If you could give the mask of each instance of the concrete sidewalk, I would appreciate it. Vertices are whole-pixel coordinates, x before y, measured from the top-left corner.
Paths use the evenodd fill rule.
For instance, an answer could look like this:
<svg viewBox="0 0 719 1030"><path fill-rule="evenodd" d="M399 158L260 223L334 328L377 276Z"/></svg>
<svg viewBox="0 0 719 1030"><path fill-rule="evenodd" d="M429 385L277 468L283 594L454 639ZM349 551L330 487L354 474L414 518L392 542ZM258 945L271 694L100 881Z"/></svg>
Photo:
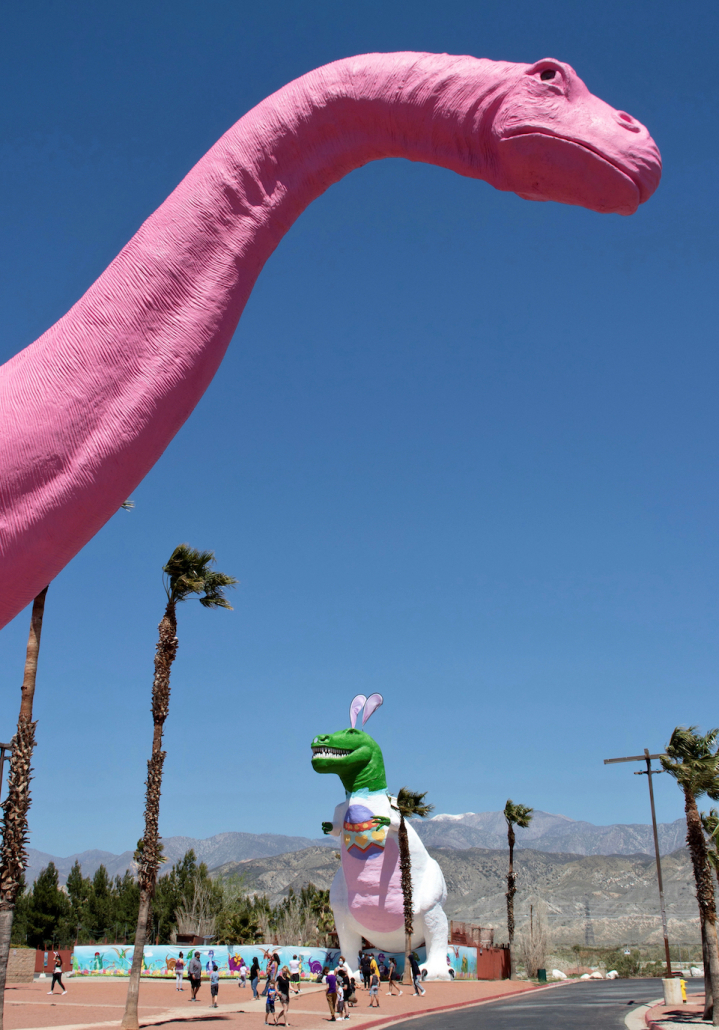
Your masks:
<svg viewBox="0 0 719 1030"><path fill-rule="evenodd" d="M692 994L687 1002L679 1006L674 1005L670 1006L659 1003L647 1009L644 1016L644 1021L649 1030L677 1030L693 1026L698 1027L710 1027L713 1023L702 1019L704 1000L703 995Z"/></svg>
<svg viewBox="0 0 719 1030"><path fill-rule="evenodd" d="M8 986L5 993L5 1030L97 1030L118 1027L124 1010L127 982L67 978L67 994L48 996L48 980ZM140 989L140 1026L160 1026L169 1030L184 1030L190 1022L194 1030L222 1030L223 1025L258 1030L265 1025L265 1000L253 1001L250 988L239 988L236 981L220 981L218 1009L211 1009L209 985L203 982L197 1003L189 1002L189 991L176 992L174 981L142 981ZM358 1004L350 1010L349 1026L355 1030L368 1030L420 1015L477 1004L514 994L542 989L526 982L506 981L457 981L445 983L427 983L424 997L415 997L411 987L403 987L403 996L387 997L384 988L379 995L380 1009L369 1008L369 995L363 990L358 991ZM321 1030L331 1021L323 985L304 984L300 995L291 997L288 1025L299 1030Z"/></svg>

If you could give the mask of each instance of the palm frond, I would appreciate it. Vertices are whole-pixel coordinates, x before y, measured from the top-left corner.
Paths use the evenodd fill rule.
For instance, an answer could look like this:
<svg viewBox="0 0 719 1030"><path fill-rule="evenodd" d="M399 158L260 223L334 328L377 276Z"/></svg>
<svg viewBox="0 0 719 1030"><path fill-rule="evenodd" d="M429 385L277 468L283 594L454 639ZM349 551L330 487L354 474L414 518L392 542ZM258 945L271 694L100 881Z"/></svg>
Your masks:
<svg viewBox="0 0 719 1030"><path fill-rule="evenodd" d="M412 792L409 788L402 787L397 795L397 808L405 818L410 818L414 816L418 816L423 818L430 814L434 809L434 805L423 803L427 793Z"/></svg>
<svg viewBox="0 0 719 1030"><path fill-rule="evenodd" d="M712 808L708 814L702 812L700 815L703 827L706 834L711 838L715 838L718 830L719 830L719 813L716 809Z"/></svg>
<svg viewBox="0 0 719 1030"><path fill-rule="evenodd" d="M533 815L533 808L519 804L515 804L511 799L507 799L503 814L508 825L514 824L521 828L526 828L530 825Z"/></svg>
<svg viewBox="0 0 719 1030"><path fill-rule="evenodd" d="M719 758L716 747L719 729L713 729L702 735L698 733L696 726L684 727L679 725L673 732L666 749L666 756L660 759L663 768L674 777L682 788L688 788L695 798L706 795L715 800L719 799Z"/></svg>
<svg viewBox="0 0 719 1030"><path fill-rule="evenodd" d="M186 544L180 544L173 552L163 569L166 593L170 602L177 603L186 600L193 595L204 595L198 597L201 604L208 608L232 608L224 594L225 589L236 585L237 579L211 568L215 561L214 551L199 551Z"/></svg>

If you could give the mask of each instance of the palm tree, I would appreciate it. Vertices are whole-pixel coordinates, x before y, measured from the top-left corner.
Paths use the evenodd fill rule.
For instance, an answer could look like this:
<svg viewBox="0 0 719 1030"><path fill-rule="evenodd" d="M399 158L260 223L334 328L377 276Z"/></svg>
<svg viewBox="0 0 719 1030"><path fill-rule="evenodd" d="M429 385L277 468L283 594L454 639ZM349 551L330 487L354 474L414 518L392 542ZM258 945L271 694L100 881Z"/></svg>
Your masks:
<svg viewBox="0 0 719 1030"><path fill-rule="evenodd" d="M0 850L0 1030L3 1025L4 993L16 899L20 890L27 861L27 830L30 799L31 763L34 749L36 724L33 720L33 705L40 643L47 587L38 594L33 603L21 695L21 703L16 733L12 740L8 792L4 805L2 839Z"/></svg>
<svg viewBox="0 0 719 1030"><path fill-rule="evenodd" d="M503 814L507 824L509 852L509 868L507 876L507 914L508 938L510 953L510 976L514 977L514 963L512 955L512 948L515 930L514 911L514 899L516 892L516 876L514 872L513 859L515 840L514 825L526 829L532 820L533 808L513 803L511 799L507 799Z"/></svg>
<svg viewBox="0 0 719 1030"><path fill-rule="evenodd" d="M202 607L232 609L225 596L224 589L235 584L238 580L210 568L214 563L214 552L198 551L182 543L173 552L163 570L167 604L160 624L154 664L155 671L152 690L153 739L146 783L145 818L145 831L136 853L140 899L137 928L124 1017L121 1025L124 1030L138 1030L138 998L144 946L146 941L150 910L162 857L158 825L163 766L166 753L162 749L163 728L169 709L171 667L178 649L176 605L196 594Z"/></svg>
<svg viewBox="0 0 719 1030"><path fill-rule="evenodd" d="M719 948L717 942L715 894L701 818L695 800L705 794L715 800L719 799L718 757L716 747L719 729L714 729L703 735L697 733L697 727L676 727L666 748L666 756L661 759L662 767L675 778L684 794L687 829L686 839L692 860L700 918L705 969L705 1018L709 1018L710 1008L713 1025L719 1025L719 1005L713 1005L714 992L719 984Z"/></svg>
<svg viewBox="0 0 719 1030"><path fill-rule="evenodd" d="M404 787L399 790L394 807L400 813L400 822L398 837L400 860L401 884L403 899L405 938L405 960L403 981L412 984L410 960L411 950L411 939L413 931L413 904L410 847L405 820L415 816L426 817L434 810L434 806L423 802L427 792L421 793L413 792Z"/></svg>

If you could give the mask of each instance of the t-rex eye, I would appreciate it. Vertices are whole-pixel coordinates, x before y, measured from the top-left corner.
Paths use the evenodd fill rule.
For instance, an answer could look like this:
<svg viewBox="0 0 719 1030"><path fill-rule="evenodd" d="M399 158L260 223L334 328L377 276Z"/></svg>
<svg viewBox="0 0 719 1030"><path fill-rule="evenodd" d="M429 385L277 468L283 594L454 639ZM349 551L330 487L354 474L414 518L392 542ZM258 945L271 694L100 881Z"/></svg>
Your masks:
<svg viewBox="0 0 719 1030"><path fill-rule="evenodd" d="M541 80L546 81L554 79L556 75L556 70L552 69L546 69L541 72L540 77Z"/></svg>

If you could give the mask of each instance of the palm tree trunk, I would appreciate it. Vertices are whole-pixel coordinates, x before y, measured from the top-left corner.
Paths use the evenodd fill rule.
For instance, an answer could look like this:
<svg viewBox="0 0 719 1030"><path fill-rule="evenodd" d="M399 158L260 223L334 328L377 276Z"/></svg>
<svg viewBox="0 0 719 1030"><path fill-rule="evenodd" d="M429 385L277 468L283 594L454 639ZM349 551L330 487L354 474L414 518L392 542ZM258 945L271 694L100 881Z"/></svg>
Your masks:
<svg viewBox="0 0 719 1030"><path fill-rule="evenodd" d="M0 1030L3 1026L4 1010L4 995L15 905L27 859L27 818L30 802L31 763L34 749L36 723L32 722L34 696L41 634L47 586L35 599L33 604L21 696L21 703L16 734L12 739L7 798L4 804L2 844L0 850Z"/></svg>
<svg viewBox="0 0 719 1030"><path fill-rule="evenodd" d="M702 954L704 971L705 989L705 1001L704 1010L702 1018L707 1021L711 1021L713 1014L713 989L706 931L704 921L700 915L702 947Z"/></svg>
<svg viewBox="0 0 719 1030"><path fill-rule="evenodd" d="M401 886L403 897L405 940L405 960L403 976L403 984L409 984L413 983L411 968L410 957L412 949L411 942L413 930L413 905L410 850L406 825L404 815L400 812L400 823L398 831L398 840L400 857Z"/></svg>
<svg viewBox="0 0 719 1030"><path fill-rule="evenodd" d="M515 843L515 835L512 824L508 823L508 830L509 858L509 867L507 877L507 890L506 894L507 904L507 916L508 938L510 957L510 979L514 979L515 973L515 966L513 954L513 942L515 930L514 909L514 897L516 893L516 879L513 868L513 854Z"/></svg>
<svg viewBox="0 0 719 1030"><path fill-rule="evenodd" d="M711 985L705 985L705 997L708 1001L709 991L719 983L719 946L717 940L715 895L702 825L694 796L689 787L684 787L687 825L687 843L692 859L696 888L696 894L700 910L700 919L704 930L706 947L709 963ZM719 1005L713 1005L712 1025L719 1026Z"/></svg>
<svg viewBox="0 0 719 1030"><path fill-rule="evenodd" d="M140 888L140 903L133 955L124 1016L121 1024L122 1030L139 1030L138 1013L139 988L151 903L154 895L161 854L161 845L159 833L159 812L163 767L166 754L162 749L164 724L169 710L170 690L170 671L178 648L175 602L169 601L164 615L158 627L159 637L156 649L152 698L153 732L152 754L148 764L145 810L145 833L138 849L138 880Z"/></svg>

